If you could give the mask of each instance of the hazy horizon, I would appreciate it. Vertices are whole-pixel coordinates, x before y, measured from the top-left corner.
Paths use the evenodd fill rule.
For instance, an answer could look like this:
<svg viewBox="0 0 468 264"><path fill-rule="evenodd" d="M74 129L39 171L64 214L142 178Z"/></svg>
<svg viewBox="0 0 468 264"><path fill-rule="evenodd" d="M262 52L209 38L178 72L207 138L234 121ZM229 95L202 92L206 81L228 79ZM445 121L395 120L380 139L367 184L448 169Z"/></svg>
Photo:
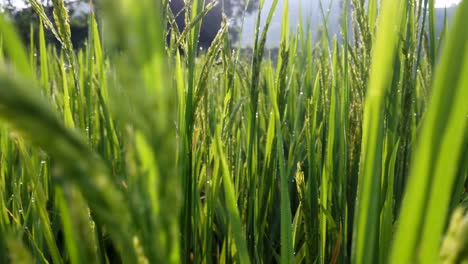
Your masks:
<svg viewBox="0 0 468 264"><path fill-rule="evenodd" d="M460 3L462 1L460 0L435 0L435 6L439 8L442 7L449 6ZM24 4L22 0L13 0L13 3L18 6L20 7L24 6ZM295 0L290 0L290 3L294 4L296 3L297 4L301 2L306 5L308 4L303 2L307 2L307 0L299 0L293 1ZM0 0L0 4L5 4L6 2L6 0ZM266 2L270 2L272 0L266 0ZM310 4L313 1L309 1Z"/></svg>
<svg viewBox="0 0 468 264"><path fill-rule="evenodd" d="M309 21L313 29L322 24L323 19L319 7L319 0L289 0L290 26L293 31L299 23L299 14L302 13L303 19L304 22ZM278 0L277 9L270 27L267 39L267 46L272 47L279 43L281 31L281 25L282 7L285 0ZM253 46L253 42L254 30L256 18L256 14L250 14L245 17L243 32L240 37L241 45L244 46ZM333 12L340 12L339 1L334 1L330 9L331 14L330 17L329 32L339 32L339 22L334 20L338 17ZM462 0L435 0L435 7L437 8L450 7L454 5L459 4ZM14 4L21 8L25 6L22 0L13 0ZM271 6L272 0L265 0L264 10L268 10ZM332 0L322 0L323 6L325 10L329 8L328 4ZM269 12L262 12L262 21L264 22ZM4 4L7 0L0 0L0 4Z"/></svg>

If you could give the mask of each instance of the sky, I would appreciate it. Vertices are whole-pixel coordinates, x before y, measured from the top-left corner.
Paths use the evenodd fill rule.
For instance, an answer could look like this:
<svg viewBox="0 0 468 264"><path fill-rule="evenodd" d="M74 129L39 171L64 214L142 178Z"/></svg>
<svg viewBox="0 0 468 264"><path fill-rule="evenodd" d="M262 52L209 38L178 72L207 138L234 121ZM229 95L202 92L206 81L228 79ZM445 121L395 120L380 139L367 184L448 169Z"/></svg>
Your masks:
<svg viewBox="0 0 468 264"><path fill-rule="evenodd" d="M322 18L320 14L319 6L318 4L319 0L289 0L290 24L293 28L299 23L299 17L298 15L301 11L303 15L303 19L310 19L311 26L322 24ZM284 0L278 0L277 12L274 15L268 34L266 46L275 46L280 41L281 27L281 9ZM253 46L253 40L256 17L256 15L251 15L246 17L242 35L241 36L241 42L243 46ZM449 7L462 1L460 0L435 0L435 6L438 8ZM334 3L330 8L331 14L336 14L336 12L340 12L339 1L334 1ZM272 0L266 0L264 8L268 10L271 5ZM265 21L268 11L263 13L262 21ZM336 32L340 30L337 28L328 28L332 32ZM323 3L328 3L332 0L322 0ZM331 23L332 25L340 27L335 23Z"/></svg>
<svg viewBox="0 0 468 264"><path fill-rule="evenodd" d="M454 4L457 4L461 2L461 0L436 0L435 2L435 6L437 7L441 7L450 6Z"/></svg>
<svg viewBox="0 0 468 264"><path fill-rule="evenodd" d="M461 2L461 0L436 0L435 2L435 6L437 7L452 6L450 5L455 4ZM13 0L14 3L15 1L17 5L22 6L23 6L23 2L20 0ZM6 0L0 0L0 3L2 3L6 2ZM291 2L294 2L294 0L291 0ZM298 1L300 0L296 0Z"/></svg>

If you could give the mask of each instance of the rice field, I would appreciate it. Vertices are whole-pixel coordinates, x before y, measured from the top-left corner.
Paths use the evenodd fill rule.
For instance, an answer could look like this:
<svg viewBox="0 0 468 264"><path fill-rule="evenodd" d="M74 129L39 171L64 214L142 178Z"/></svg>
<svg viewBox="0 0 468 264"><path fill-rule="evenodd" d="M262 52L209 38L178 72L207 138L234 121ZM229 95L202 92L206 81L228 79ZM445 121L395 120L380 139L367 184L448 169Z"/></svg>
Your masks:
<svg viewBox="0 0 468 264"><path fill-rule="evenodd" d="M77 51L72 45L68 13L62 0L53 0L54 18L48 18L38 0L29 0L41 19L38 32L31 31L31 43L23 43L8 19L0 15L0 263L384 263L468 263L468 216L464 213L468 203L468 1L462 1L453 19L437 37L435 30L434 0L343 0L342 30L334 39L327 29L327 7L320 8L324 26L315 33L309 25L289 25L288 0L281 6L274 0L271 9L263 8L264 1L260 1L252 57L243 56L239 45L230 41L226 18L209 49L200 51L198 43L201 22L214 3L205 5L203 0L187 1L185 13L186 28L178 28L166 0L101 0L89 18L89 35L86 47ZM265 44L273 13L282 8L282 29L277 60L270 59ZM61 45L59 49L44 39L46 30L52 32ZM260 23L261 13L268 13L267 20Z"/></svg>

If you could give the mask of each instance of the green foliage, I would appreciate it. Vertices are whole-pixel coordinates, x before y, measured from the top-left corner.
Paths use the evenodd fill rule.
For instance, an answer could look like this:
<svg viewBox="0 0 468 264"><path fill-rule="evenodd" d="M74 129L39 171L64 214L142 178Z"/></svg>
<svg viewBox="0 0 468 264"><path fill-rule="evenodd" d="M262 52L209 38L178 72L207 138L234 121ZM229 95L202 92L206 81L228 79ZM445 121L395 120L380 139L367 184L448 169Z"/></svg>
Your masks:
<svg viewBox="0 0 468 264"><path fill-rule="evenodd" d="M0 21L0 262L49 263L432 263L466 263L466 217L462 208L468 199L463 183L467 182L468 170L467 104L468 66L466 21L468 6L466 1L458 6L453 24L448 23L437 41L435 8L426 9L432 1L369 1L351 0L343 2L342 39L331 39L326 25L330 15L321 5L321 14L325 24L317 42L313 42L311 29L300 24L294 33L289 26L288 1L284 1L281 34L277 61L265 56L267 35L279 1L274 1L270 10L263 9L264 1L259 1L252 57L244 58L234 51L225 17L210 48L200 52L197 41L205 15L216 6L202 0L188 1L184 11L187 28L178 29L167 1L100 0L99 26L93 13L89 15L86 46L75 48L67 9L62 0L53 0L54 20L50 19L38 1L31 1L41 20L32 28L27 50L15 29L3 16ZM50 31L60 44L57 48L47 37ZM260 21L264 11L269 14L264 22Z"/></svg>

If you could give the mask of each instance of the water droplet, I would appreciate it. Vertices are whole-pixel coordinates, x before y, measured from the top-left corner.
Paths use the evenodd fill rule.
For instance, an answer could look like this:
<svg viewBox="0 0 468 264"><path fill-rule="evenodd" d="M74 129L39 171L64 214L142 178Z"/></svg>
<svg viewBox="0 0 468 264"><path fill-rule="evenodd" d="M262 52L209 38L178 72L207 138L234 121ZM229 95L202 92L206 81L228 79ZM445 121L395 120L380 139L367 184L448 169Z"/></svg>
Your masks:
<svg viewBox="0 0 468 264"><path fill-rule="evenodd" d="M47 161L43 160L42 159L41 164L45 164L46 162Z"/></svg>
<svg viewBox="0 0 468 264"><path fill-rule="evenodd" d="M21 214L23 214L23 210L21 209L17 211Z"/></svg>
<svg viewBox="0 0 468 264"><path fill-rule="evenodd" d="M36 57L38 56L37 53L34 53L33 56Z"/></svg>
<svg viewBox="0 0 468 264"><path fill-rule="evenodd" d="M32 204L33 203L35 202L35 198L33 196L31 199Z"/></svg>
<svg viewBox="0 0 468 264"><path fill-rule="evenodd" d="M256 119L260 118L259 117L259 113L257 111L255 117L256 115Z"/></svg>

